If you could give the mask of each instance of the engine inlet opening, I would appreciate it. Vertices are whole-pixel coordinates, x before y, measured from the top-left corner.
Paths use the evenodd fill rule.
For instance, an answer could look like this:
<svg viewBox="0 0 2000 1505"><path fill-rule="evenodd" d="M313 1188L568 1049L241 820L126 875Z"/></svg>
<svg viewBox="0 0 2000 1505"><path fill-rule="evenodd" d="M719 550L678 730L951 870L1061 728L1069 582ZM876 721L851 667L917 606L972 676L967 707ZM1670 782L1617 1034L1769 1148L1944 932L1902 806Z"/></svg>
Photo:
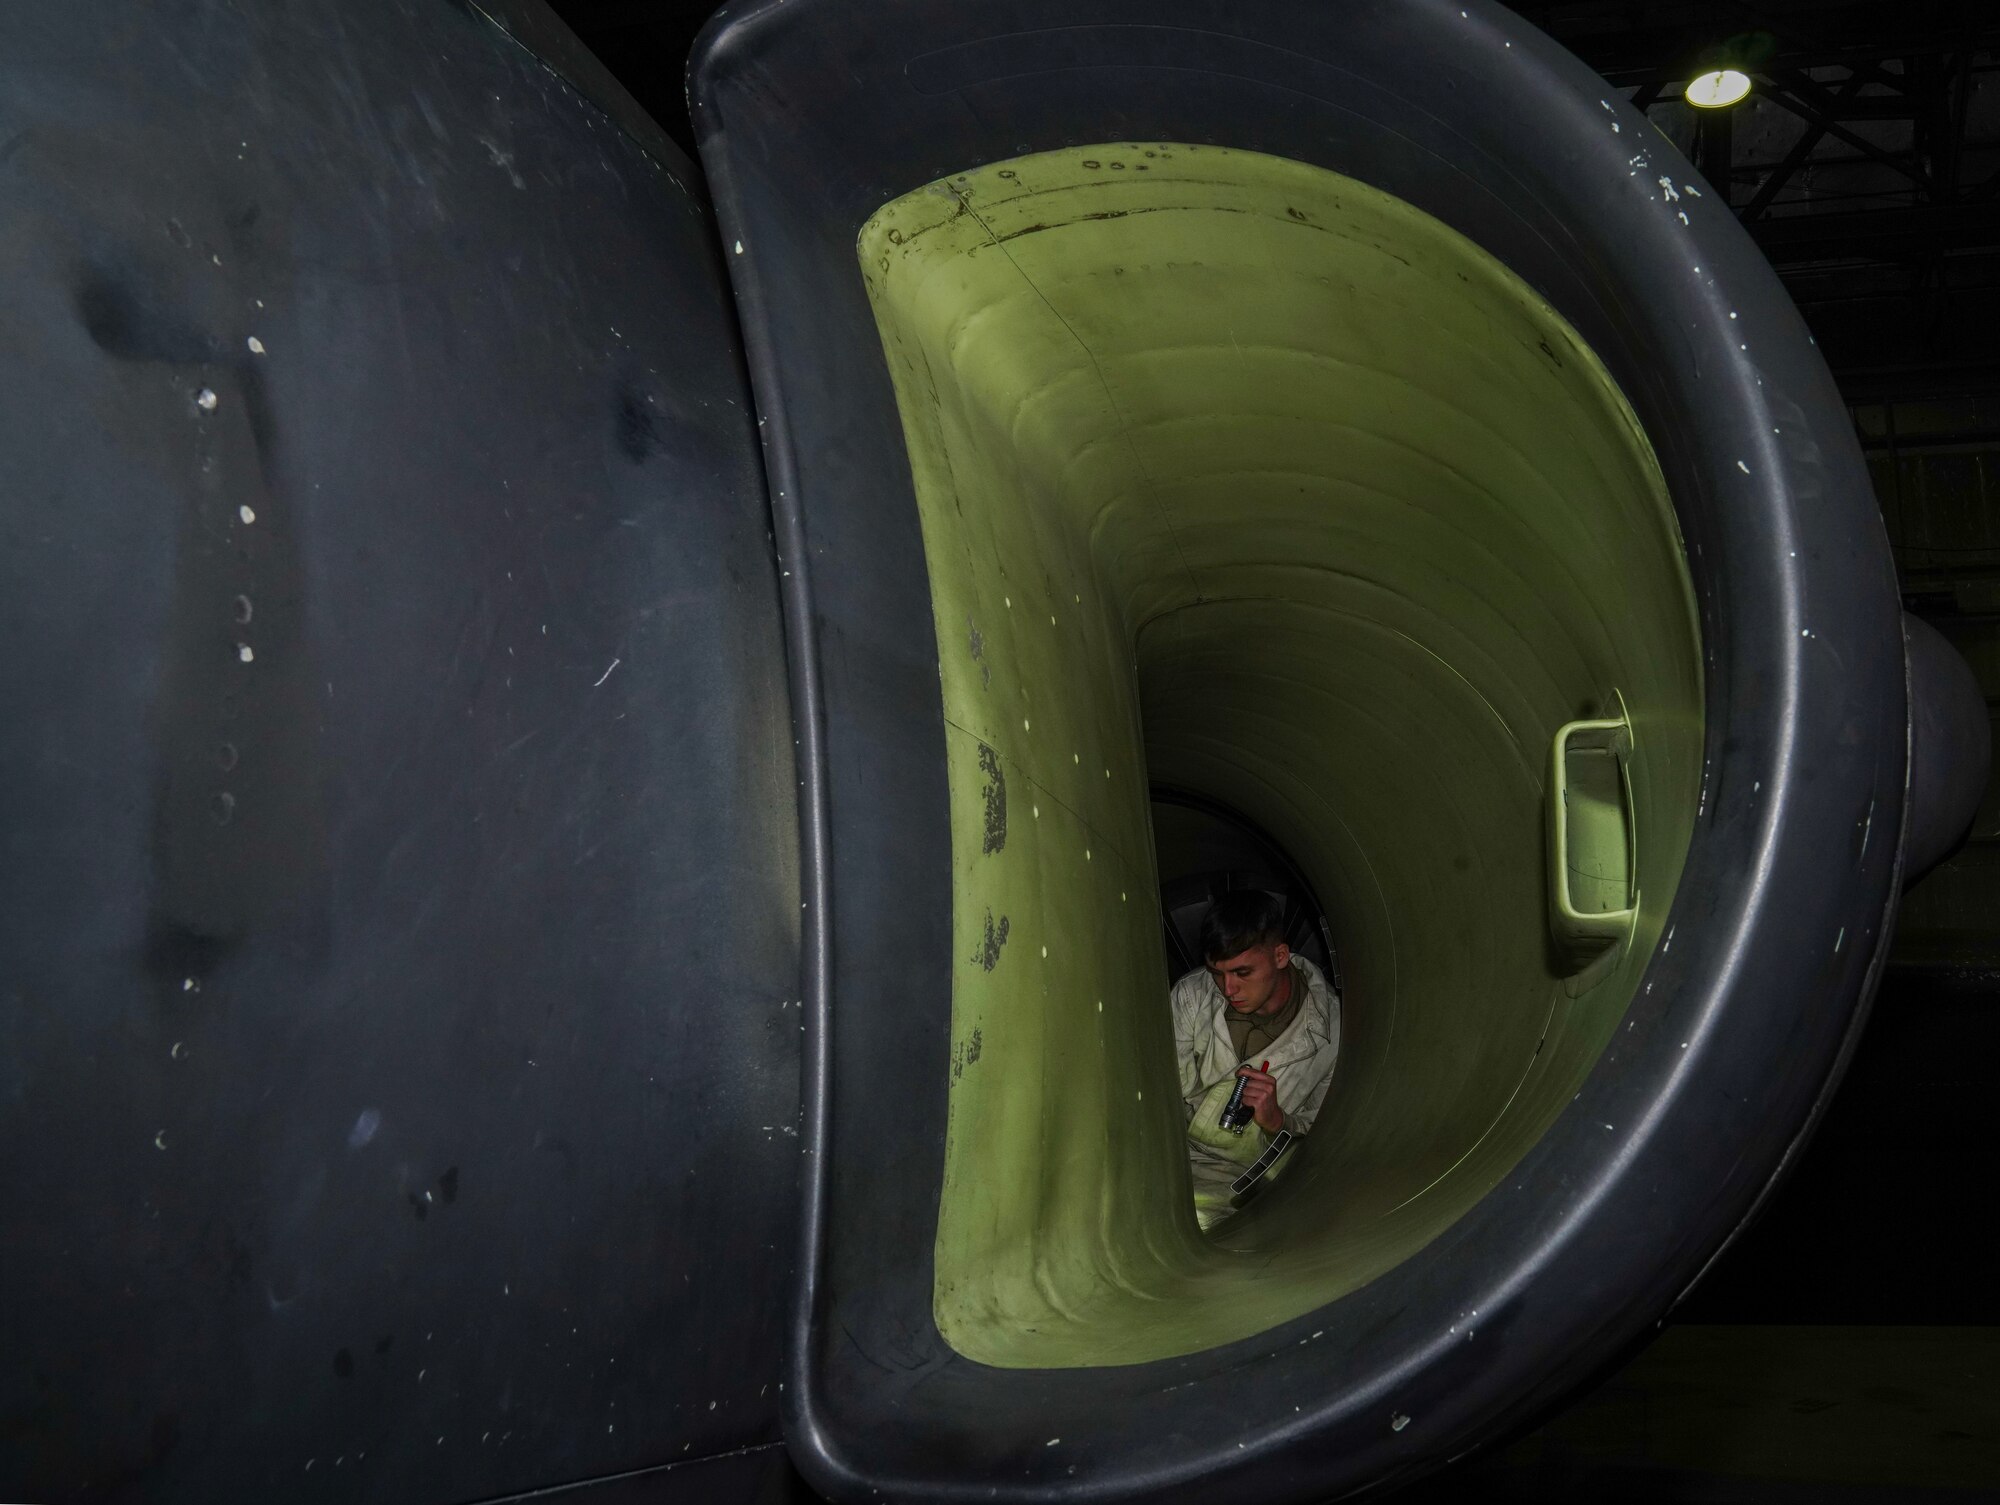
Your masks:
<svg viewBox="0 0 2000 1505"><path fill-rule="evenodd" d="M934 1314L951 1345L984 1364L1035 1367L1140 1362L1228 1343L1316 1309L1423 1250L1501 1180L1568 1102L1620 1023L1672 898L1697 807L1702 731L1698 625L1674 514L1647 437L1604 367L1557 313L1493 255L1390 193L1300 162L1213 147L1125 142L1017 158L951 176L889 203L865 225L857 247L904 425L934 604L952 821L954 941L950 1112L935 1250ZM1211 802L1267 834L1316 897L1342 978L1343 1039L1331 1088L1284 1181L1205 1237L1197 1228L1166 1000L1169 975L1155 787Z"/></svg>

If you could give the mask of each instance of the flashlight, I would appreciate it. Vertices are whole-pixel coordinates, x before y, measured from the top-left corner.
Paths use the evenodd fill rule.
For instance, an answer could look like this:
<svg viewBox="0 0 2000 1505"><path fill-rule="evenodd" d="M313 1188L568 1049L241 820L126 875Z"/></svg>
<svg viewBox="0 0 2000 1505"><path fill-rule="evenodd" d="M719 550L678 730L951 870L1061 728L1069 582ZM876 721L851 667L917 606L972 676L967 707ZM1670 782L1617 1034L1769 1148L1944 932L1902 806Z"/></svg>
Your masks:
<svg viewBox="0 0 2000 1505"><path fill-rule="evenodd" d="M1240 1136L1253 1117L1253 1113L1244 1107L1243 1100L1249 1077L1239 1077L1235 1088L1218 1121L1220 1127ZM1258 1069L1260 1073L1268 1072L1269 1062L1267 1058Z"/></svg>

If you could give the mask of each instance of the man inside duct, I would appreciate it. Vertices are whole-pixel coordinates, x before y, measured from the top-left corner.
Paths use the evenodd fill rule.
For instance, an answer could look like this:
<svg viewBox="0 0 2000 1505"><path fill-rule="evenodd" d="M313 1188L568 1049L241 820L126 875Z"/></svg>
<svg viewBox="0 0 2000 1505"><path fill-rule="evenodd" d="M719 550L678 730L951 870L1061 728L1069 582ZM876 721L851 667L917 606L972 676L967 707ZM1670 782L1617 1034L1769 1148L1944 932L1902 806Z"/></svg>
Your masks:
<svg viewBox="0 0 2000 1505"><path fill-rule="evenodd" d="M1198 1221L1207 1230L1242 1206L1276 1175L1295 1140L1310 1129L1330 1081L1339 1047L1341 1006L1330 982L1310 960L1292 953L1282 937L1282 906L1271 894L1249 889L1227 891L1212 904L1200 928L1204 965L1177 981L1170 996Z"/></svg>

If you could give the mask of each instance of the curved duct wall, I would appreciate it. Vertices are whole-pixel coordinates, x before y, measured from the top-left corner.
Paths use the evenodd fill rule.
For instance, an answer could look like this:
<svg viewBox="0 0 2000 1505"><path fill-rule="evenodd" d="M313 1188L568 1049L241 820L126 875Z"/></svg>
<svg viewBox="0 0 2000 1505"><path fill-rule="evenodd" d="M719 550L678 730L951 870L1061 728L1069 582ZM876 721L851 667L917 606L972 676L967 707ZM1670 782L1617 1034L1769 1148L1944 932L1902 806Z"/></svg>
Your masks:
<svg viewBox="0 0 2000 1505"><path fill-rule="evenodd" d="M1591 72L1495 5L1192 0L772 1L721 16L695 51L691 90L760 410L789 626L805 855L805 1200L786 1407L787 1442L815 1487L842 1499L1321 1499L1419 1472L1521 1423L1594 1373L1664 1313L1750 1214L1810 1131L1865 1013L1898 889L1909 776L1908 680L1892 564L1846 411L1783 290L1721 200ZM1289 845L1338 926L1352 1031L1330 1109L1284 1182L1205 1240L1188 1216L1151 914L1146 777L1213 795ZM1577 975L1588 914L1551 944L1542 789L1563 772L1583 907L1622 907L1634 881L1611 760L1550 756L1559 725L1629 707L1639 922L1629 951Z"/></svg>
<svg viewBox="0 0 2000 1505"><path fill-rule="evenodd" d="M953 1088L937 1252L938 1325L953 1346L981 1362L1030 1366L1146 1360L1246 1336L1330 1301L1418 1248L1492 1187L1569 1098L1620 1018L1670 903L1699 796L1700 662L1691 592L1658 466L1627 404L1572 329L1501 264L1429 216L1353 179L1276 157L1179 144L1126 142L1007 160L915 190L871 217L858 242L909 441L937 625L955 834ZM1343 1060L1322 1118L1283 1185L1207 1242L1194 1237L1167 1020L1146 796L1148 776L1224 800L1284 839L1324 902L1345 956ZM1544 818L1550 742L1561 723L1618 711L1630 707L1641 921L1621 966L1576 993L1547 926Z"/></svg>

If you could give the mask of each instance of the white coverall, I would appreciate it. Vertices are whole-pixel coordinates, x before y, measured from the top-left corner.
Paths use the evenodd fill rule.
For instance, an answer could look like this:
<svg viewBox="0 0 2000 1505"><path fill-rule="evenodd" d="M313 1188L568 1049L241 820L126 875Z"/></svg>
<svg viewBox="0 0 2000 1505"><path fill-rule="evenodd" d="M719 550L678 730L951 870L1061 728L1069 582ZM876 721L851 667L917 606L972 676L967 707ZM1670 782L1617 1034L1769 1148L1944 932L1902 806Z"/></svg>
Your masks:
<svg viewBox="0 0 2000 1505"><path fill-rule="evenodd" d="M1270 1138L1253 1122L1240 1138L1216 1129L1216 1119L1234 1089L1236 1069L1242 1064L1230 1036L1228 1003L1205 967L1186 974L1171 988L1170 1003L1184 1106L1189 1125L1188 1149L1197 1205L1204 1228L1230 1212L1230 1184L1260 1154ZM1314 963L1296 954L1291 963L1304 975L1308 993L1286 1031L1257 1052L1256 1066L1267 1058L1286 1126L1294 1136L1307 1133L1316 1117L1334 1069L1340 1043L1340 999Z"/></svg>

